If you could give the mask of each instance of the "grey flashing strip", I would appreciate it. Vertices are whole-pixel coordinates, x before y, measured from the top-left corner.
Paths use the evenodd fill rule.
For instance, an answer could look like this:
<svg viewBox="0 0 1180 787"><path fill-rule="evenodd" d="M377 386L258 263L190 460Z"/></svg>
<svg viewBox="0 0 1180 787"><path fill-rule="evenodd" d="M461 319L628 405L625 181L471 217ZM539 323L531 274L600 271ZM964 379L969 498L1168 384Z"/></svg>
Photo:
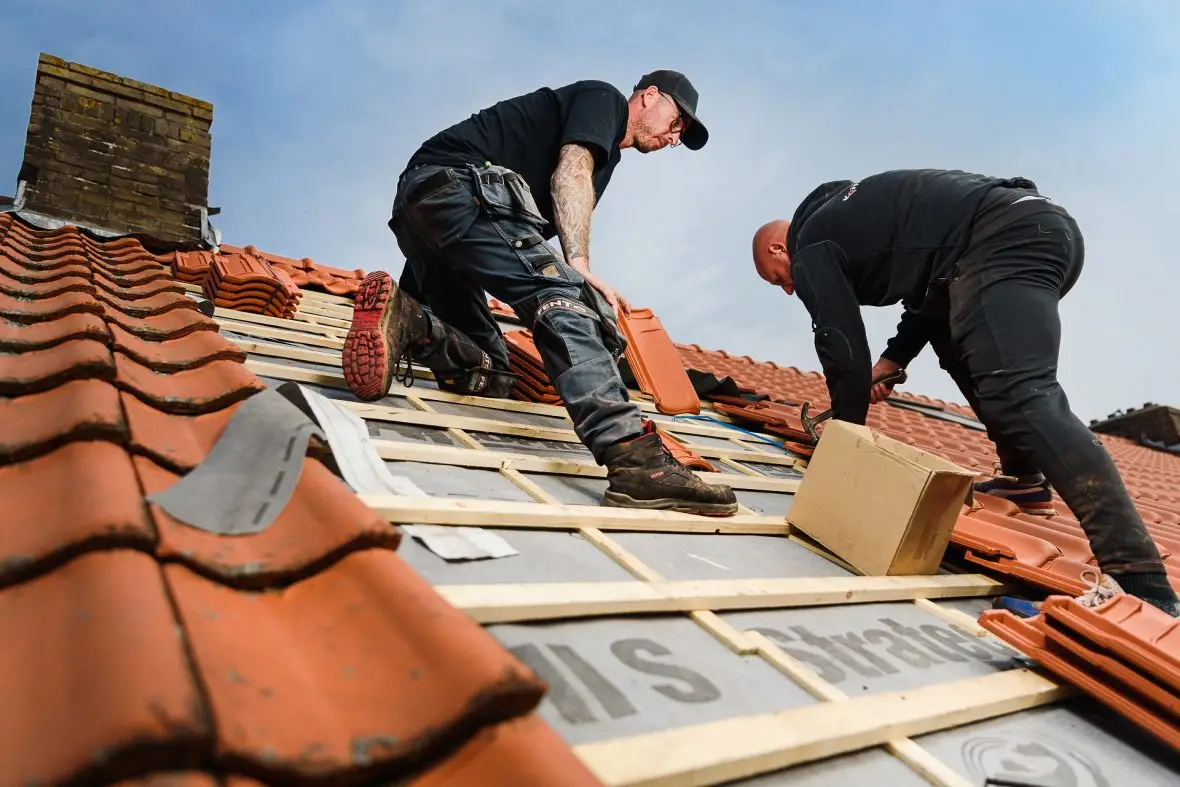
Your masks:
<svg viewBox="0 0 1180 787"><path fill-rule="evenodd" d="M886 399L887 403L898 408L918 412L929 417L951 422L978 431L986 431L986 427L979 421L934 407L891 397Z"/></svg>
<svg viewBox="0 0 1180 787"><path fill-rule="evenodd" d="M322 429L341 476L357 493L386 493L414 497L429 496L408 478L392 474L372 443L367 424L358 415L312 389L294 382L287 382L275 390L306 416L310 416ZM403 532L418 540L440 558L451 561L499 558L519 554L506 539L490 531L474 527L401 524Z"/></svg>
<svg viewBox="0 0 1180 787"><path fill-rule="evenodd" d="M27 184L25 180L18 181L17 190L12 202L5 204L0 204L0 213L13 213L19 216L24 207L26 200L26 190Z"/></svg>
<svg viewBox="0 0 1180 787"><path fill-rule="evenodd" d="M288 405L296 408L323 430L325 438L344 480L357 493L393 494L414 497L428 496L408 478L391 474L371 441L367 425L358 415L312 389L294 382L288 382L279 386L275 391Z"/></svg>
<svg viewBox="0 0 1180 787"><path fill-rule="evenodd" d="M309 440L312 435L325 439L319 427L300 410L272 388L249 397L237 410L205 460L171 487L146 499L161 506L171 516L191 526L221 535L251 535L265 531L283 511L290 499L300 478Z"/></svg>

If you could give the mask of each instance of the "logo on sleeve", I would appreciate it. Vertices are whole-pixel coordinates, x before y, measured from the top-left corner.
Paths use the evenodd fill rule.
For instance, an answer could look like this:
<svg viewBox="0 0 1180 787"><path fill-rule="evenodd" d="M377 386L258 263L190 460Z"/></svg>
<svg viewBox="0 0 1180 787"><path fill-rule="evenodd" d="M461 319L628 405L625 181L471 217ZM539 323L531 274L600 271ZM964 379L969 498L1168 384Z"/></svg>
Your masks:
<svg viewBox="0 0 1180 787"><path fill-rule="evenodd" d="M842 202L847 200L856 193L860 181L855 181L849 188L847 192L843 198L842 197Z"/></svg>

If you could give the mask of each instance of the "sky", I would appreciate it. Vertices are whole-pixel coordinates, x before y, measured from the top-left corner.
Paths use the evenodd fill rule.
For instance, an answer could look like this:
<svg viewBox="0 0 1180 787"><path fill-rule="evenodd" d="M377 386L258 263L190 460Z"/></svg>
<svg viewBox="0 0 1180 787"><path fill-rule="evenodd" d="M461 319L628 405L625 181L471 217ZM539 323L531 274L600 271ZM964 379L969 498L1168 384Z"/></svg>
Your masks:
<svg viewBox="0 0 1180 787"><path fill-rule="evenodd" d="M499 99L580 79L603 79L627 93L643 73L660 67L681 70L695 83L711 139L701 152L678 147L646 155L627 150L592 219L591 267L637 306L652 308L674 340L807 369L819 369L809 319L801 303L757 278L750 256L751 233L769 218L790 217L801 198L821 182L910 167L962 169L991 175L1028 177L1079 220L1086 244L1085 272L1061 305L1063 332L1059 377L1077 414L1087 420L1150 401L1180 406L1180 347L1171 318L1180 305L1180 278L1175 259L1180 202L1169 189L1180 175L1180 4L1172 0L992 0L988 3L909 0L619 2L615 0L295 2L0 0L0 195L15 193L39 51L201 98L214 104L210 196L224 241L349 269L401 271L403 261L387 223L398 173L423 139ZM909 391L959 402L964 400L928 349L910 367ZM895 328L901 306L863 309L872 351L878 354Z"/></svg>

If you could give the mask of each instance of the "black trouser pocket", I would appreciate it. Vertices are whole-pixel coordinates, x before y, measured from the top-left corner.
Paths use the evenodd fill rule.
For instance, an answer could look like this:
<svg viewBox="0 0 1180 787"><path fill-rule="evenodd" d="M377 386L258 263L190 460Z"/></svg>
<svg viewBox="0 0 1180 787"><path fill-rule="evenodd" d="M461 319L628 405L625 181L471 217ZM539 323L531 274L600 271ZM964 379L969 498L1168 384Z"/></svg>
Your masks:
<svg viewBox="0 0 1180 787"><path fill-rule="evenodd" d="M401 215L395 215L391 222L391 228L401 217L411 221L419 242L436 249L442 249L465 237L478 216L478 211L470 185L448 168L440 170L407 188L405 202L399 206Z"/></svg>

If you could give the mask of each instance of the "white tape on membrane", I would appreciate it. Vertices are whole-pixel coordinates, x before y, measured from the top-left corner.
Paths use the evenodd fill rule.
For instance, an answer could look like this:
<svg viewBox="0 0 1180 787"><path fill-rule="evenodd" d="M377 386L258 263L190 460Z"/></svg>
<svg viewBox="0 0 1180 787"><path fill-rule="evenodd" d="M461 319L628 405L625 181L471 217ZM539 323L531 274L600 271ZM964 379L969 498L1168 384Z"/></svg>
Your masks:
<svg viewBox="0 0 1180 787"><path fill-rule="evenodd" d="M372 442L367 426L362 418L333 400L301 385L297 385L324 434L345 480L357 493L386 493L414 497L429 497L410 478L392 474ZM519 554L503 537L484 529L467 526L457 527L436 525L402 524L402 531L418 540L438 557L450 561L491 559Z"/></svg>

